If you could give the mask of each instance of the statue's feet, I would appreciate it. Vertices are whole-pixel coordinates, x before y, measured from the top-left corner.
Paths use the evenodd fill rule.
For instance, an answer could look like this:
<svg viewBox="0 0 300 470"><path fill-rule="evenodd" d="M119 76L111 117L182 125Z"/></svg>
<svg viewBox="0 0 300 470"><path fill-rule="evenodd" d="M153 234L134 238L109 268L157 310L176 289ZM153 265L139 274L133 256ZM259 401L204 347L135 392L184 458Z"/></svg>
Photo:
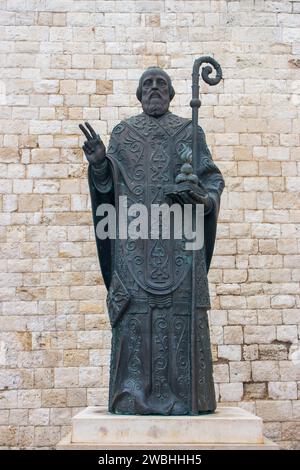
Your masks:
<svg viewBox="0 0 300 470"><path fill-rule="evenodd" d="M170 415L175 415L179 416L181 415L185 415L189 414L189 410L187 406L183 403L179 401L176 401L173 406L171 411Z"/></svg>
<svg viewBox="0 0 300 470"><path fill-rule="evenodd" d="M110 408L111 413L121 414L152 415L165 415L163 416L175 415L179 416L189 414L189 407L170 390L165 400L162 400L153 394L148 395L144 393L141 393L141 390L137 393L124 389L121 393L117 394L112 401Z"/></svg>

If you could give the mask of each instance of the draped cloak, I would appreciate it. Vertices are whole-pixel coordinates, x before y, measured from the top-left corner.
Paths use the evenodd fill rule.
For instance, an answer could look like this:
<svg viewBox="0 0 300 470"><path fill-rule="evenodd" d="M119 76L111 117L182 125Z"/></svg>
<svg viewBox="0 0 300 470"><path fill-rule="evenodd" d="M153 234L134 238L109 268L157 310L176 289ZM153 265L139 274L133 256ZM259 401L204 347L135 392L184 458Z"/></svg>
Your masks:
<svg viewBox="0 0 300 470"><path fill-rule="evenodd" d="M107 303L112 332L109 396L109 412L125 414L151 414L174 415L192 414L192 389L196 395L198 412L212 412L216 406L212 369L212 362L207 314L210 304L207 276L214 247L220 198L224 185L223 177L213 161L207 146L203 130L198 127L198 155L192 166L201 184L207 191L212 202L211 210L205 215L203 248L192 252L185 249L182 240L104 239L96 239L99 260L104 281L108 290ZM100 219L96 214L97 207L104 203L114 204L118 214L119 196L127 196L128 205L141 202L149 209L151 204L161 204L166 202L166 189L173 184L181 168L180 151L183 143L192 146L192 126L190 120L177 116L169 112L158 118L149 116L144 113L122 121L113 130L107 152L109 171L106 180L100 179L95 168L90 164L88 174L95 230Z"/></svg>

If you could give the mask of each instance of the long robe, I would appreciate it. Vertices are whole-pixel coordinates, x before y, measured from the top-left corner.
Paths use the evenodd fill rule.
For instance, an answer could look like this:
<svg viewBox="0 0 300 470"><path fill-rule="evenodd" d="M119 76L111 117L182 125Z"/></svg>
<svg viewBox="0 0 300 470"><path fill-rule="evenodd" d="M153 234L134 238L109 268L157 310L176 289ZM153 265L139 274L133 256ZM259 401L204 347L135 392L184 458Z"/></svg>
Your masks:
<svg viewBox="0 0 300 470"><path fill-rule="evenodd" d="M180 415L195 413L195 402L198 413L215 411L216 405L212 369L212 362L207 311L210 305L207 275L214 247L220 198L224 185L224 180L219 170L213 162L207 146L203 130L198 127L199 153L193 167L212 202L212 208L205 216L203 248L196 251L188 251L181 240L128 239L100 240L96 237L99 259L105 284L108 290L107 302L112 331L112 338L109 395L109 412L125 414L147 414ZM152 117L143 113L123 121L113 129L107 153L109 172L104 182L93 166L89 167L89 181L95 230L100 219L96 214L97 207L103 203L114 204L118 213L119 196L126 196L129 204L142 203L148 208L153 204L165 203L167 188L173 185L182 165L179 154L183 143L191 145L192 137L191 121L168 112L159 118Z"/></svg>

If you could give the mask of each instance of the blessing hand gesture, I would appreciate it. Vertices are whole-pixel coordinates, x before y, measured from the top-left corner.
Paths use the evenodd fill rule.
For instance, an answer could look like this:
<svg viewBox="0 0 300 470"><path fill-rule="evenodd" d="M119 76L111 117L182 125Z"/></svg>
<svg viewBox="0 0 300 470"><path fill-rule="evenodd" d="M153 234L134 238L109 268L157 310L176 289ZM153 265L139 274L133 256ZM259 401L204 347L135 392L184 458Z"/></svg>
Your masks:
<svg viewBox="0 0 300 470"><path fill-rule="evenodd" d="M88 161L92 164L96 166L100 165L104 161L106 154L106 149L104 144L100 137L88 122L85 122L86 129L81 123L79 126L80 129L83 133L87 139L82 147L83 150Z"/></svg>

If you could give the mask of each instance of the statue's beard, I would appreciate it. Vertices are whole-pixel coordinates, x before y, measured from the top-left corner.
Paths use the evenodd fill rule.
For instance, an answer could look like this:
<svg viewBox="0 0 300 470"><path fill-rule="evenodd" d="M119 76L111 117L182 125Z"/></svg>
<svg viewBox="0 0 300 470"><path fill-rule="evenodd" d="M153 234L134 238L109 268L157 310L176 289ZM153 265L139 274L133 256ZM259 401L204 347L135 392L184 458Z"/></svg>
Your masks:
<svg viewBox="0 0 300 470"><path fill-rule="evenodd" d="M168 96L166 97L159 96L153 97L152 98L151 95L146 97L142 98L142 107L144 112L148 115L156 117L160 116L164 114L168 111L169 107L170 100Z"/></svg>

